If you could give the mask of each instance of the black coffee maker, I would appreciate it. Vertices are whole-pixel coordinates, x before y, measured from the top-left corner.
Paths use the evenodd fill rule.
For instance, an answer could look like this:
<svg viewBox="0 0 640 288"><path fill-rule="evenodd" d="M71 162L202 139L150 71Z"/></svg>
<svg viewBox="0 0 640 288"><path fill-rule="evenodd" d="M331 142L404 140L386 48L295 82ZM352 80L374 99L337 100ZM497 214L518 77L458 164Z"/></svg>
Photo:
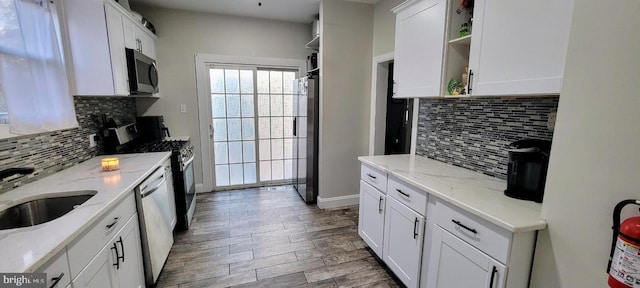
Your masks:
<svg viewBox="0 0 640 288"><path fill-rule="evenodd" d="M507 196L524 200L531 200L538 203L542 203L551 146L551 142L547 140L535 139L525 139L513 142L508 147L509 161L507 175L507 189L503 192Z"/></svg>

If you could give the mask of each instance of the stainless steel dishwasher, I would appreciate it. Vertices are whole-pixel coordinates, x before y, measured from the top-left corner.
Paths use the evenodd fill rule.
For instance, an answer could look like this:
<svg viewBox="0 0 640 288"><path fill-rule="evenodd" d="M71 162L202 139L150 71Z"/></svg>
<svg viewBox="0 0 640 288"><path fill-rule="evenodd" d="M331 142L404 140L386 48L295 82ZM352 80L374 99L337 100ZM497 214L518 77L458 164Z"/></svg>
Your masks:
<svg viewBox="0 0 640 288"><path fill-rule="evenodd" d="M155 284L158 277L168 256L170 250L174 241L171 226L172 217L171 208L172 206L166 180L165 170L162 166L157 169L135 189L136 201L140 226L145 278L147 286Z"/></svg>

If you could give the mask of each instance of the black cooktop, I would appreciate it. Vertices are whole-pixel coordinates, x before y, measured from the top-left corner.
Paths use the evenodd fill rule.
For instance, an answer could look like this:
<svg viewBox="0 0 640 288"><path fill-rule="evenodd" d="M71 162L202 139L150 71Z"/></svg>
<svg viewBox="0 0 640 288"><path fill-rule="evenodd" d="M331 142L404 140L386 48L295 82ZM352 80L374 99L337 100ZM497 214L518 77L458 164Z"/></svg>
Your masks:
<svg viewBox="0 0 640 288"><path fill-rule="evenodd" d="M189 144L189 141L173 140L158 140L156 141L144 143L133 148L128 152L133 153L157 152L172 151L178 151Z"/></svg>

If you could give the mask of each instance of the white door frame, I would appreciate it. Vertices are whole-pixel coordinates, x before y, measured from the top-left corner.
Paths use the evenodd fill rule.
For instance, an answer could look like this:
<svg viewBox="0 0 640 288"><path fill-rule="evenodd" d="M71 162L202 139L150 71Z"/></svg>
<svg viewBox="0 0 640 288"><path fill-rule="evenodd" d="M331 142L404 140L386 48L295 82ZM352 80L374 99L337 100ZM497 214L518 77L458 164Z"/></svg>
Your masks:
<svg viewBox="0 0 640 288"><path fill-rule="evenodd" d="M297 59L271 58L221 55L196 53L195 56L197 93L198 97L198 112L201 152L203 179L203 191L212 191L214 187L213 170L213 157L211 141L211 115L210 82L207 78L208 74L206 70L208 64L235 65L252 65L260 67L270 67L298 69L299 75L306 75L306 64L305 60ZM260 161L256 159L256 166Z"/></svg>
<svg viewBox="0 0 640 288"><path fill-rule="evenodd" d="M386 123L386 110L388 83L387 81L389 72L387 63L394 60L394 51L388 53L373 57L372 66L371 97L369 147L369 155L384 155L385 145ZM418 120L419 104L418 98L414 98L414 103L412 119L411 144L410 154L415 154L416 148L416 144Z"/></svg>
<svg viewBox="0 0 640 288"><path fill-rule="evenodd" d="M388 79L388 62L393 61L394 59L394 53L390 52L385 54L373 57L372 66L371 97L369 147L369 155L383 155L385 148L386 118Z"/></svg>

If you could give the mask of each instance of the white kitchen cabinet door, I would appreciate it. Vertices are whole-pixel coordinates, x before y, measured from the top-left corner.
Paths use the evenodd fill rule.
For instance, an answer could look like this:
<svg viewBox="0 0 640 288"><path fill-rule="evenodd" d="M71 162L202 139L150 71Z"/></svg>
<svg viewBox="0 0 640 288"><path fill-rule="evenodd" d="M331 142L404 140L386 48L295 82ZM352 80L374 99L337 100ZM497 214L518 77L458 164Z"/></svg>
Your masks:
<svg viewBox="0 0 640 288"><path fill-rule="evenodd" d="M112 5L116 5L109 2L104 5L110 54L111 52L111 64L112 66L115 95L125 96L130 94L129 93L127 65L125 51L125 42L123 20L122 14L115 9Z"/></svg>
<svg viewBox="0 0 640 288"><path fill-rule="evenodd" d="M424 232L424 228L425 218L421 215L391 197L387 197L386 202L383 255L383 260L401 281L408 287L418 287Z"/></svg>
<svg viewBox="0 0 640 288"><path fill-rule="evenodd" d="M119 265L115 267L120 288L130 287L133 288L141 288L145 287L145 281L143 267L143 263L140 236L137 213L128 222L114 239L114 243L116 244L121 261Z"/></svg>
<svg viewBox="0 0 640 288"><path fill-rule="evenodd" d="M378 256L382 258L383 240L385 213L385 195L369 184L361 180L360 183L360 190L359 219L358 233L369 246Z"/></svg>
<svg viewBox="0 0 640 288"><path fill-rule="evenodd" d="M128 48L135 50L139 50L139 46L136 33L136 30L139 29L132 20L123 17L123 26L125 43L125 47Z"/></svg>
<svg viewBox="0 0 640 288"><path fill-rule="evenodd" d="M446 0L420 0L400 6L396 11L396 24L394 68L395 92L394 98L437 96L441 95L440 89L441 85L445 27Z"/></svg>
<svg viewBox="0 0 640 288"><path fill-rule="evenodd" d="M53 257L53 259L48 261L44 266L37 269L36 271L40 273L46 273L47 280L49 284L57 283L56 285L52 285L49 287L62 287L70 285L71 281L69 269L68 259L66 251L67 250L63 250Z"/></svg>
<svg viewBox="0 0 640 288"><path fill-rule="evenodd" d="M116 275L115 265L117 260L115 249L115 245L106 245L98 254L82 271L72 282L74 288L111 288L118 287L118 283Z"/></svg>
<svg viewBox="0 0 640 288"><path fill-rule="evenodd" d="M153 59L156 59L155 42L155 41L147 32L143 30L145 28L138 28L137 33L137 38L139 39L141 48L141 52L145 55Z"/></svg>
<svg viewBox="0 0 640 288"><path fill-rule="evenodd" d="M146 29L138 25L132 20L123 16L123 22L125 42L126 47L137 51L151 58L155 59L155 40L148 32Z"/></svg>
<svg viewBox="0 0 640 288"><path fill-rule="evenodd" d="M490 0L476 0L474 9L473 32L471 39L469 67L473 74L470 78L470 95L490 95L559 94L561 88L573 9L573 0L512 1Z"/></svg>
<svg viewBox="0 0 640 288"><path fill-rule="evenodd" d="M505 287L505 283L507 270L504 265L460 239L446 231L438 225L434 225L432 244L430 254L430 260L427 278L427 288L449 288L453 287L464 288L500 288Z"/></svg>
<svg viewBox="0 0 640 288"><path fill-rule="evenodd" d="M66 27L68 31L68 44L67 49L71 59L68 58L69 66L73 71L71 81L72 95L93 95L97 96L114 95L113 77L109 44L105 22L105 8L102 0L64 0L63 4Z"/></svg>

